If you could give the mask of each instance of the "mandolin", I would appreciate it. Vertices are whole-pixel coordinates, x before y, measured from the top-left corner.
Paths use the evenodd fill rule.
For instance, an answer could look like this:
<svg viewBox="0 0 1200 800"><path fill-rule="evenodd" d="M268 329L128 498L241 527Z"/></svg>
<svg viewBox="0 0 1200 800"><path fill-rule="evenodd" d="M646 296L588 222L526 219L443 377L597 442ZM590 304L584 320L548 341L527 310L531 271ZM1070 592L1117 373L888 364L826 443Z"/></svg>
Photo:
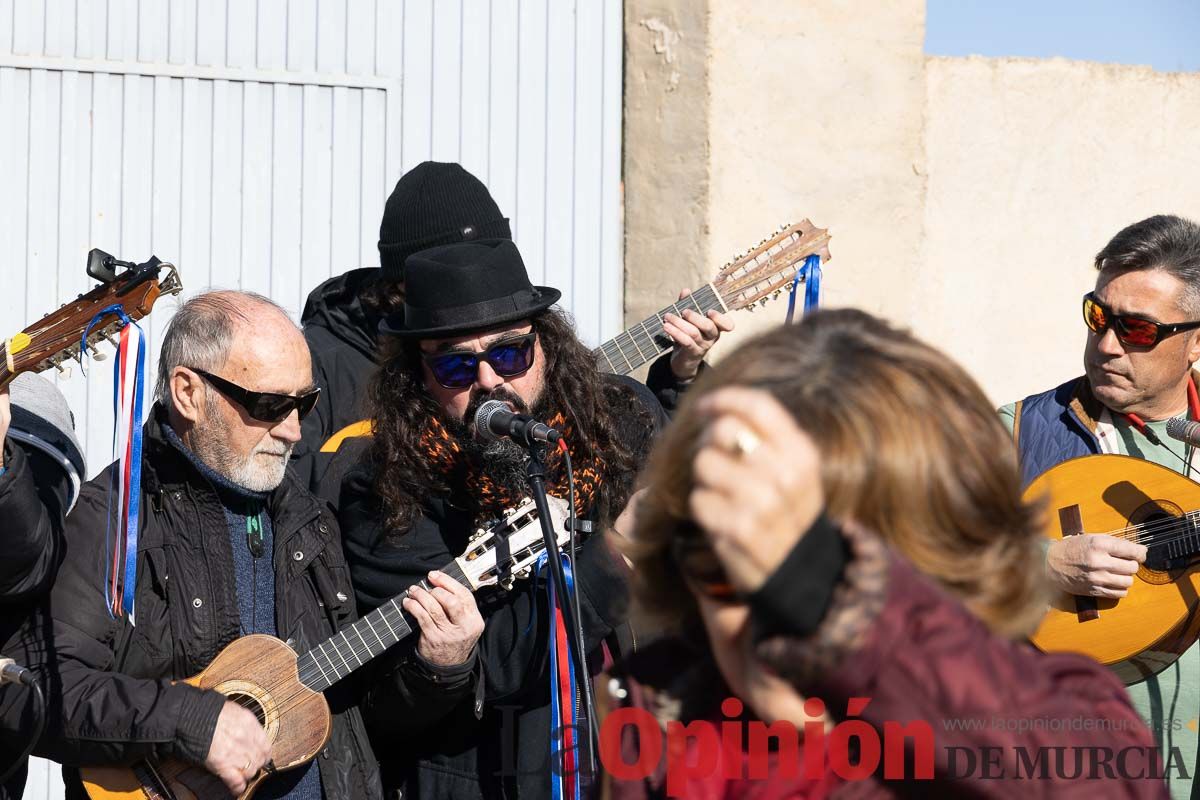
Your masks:
<svg viewBox="0 0 1200 800"><path fill-rule="evenodd" d="M1048 538L1105 533L1147 545L1147 560L1138 571L1126 597L1118 599L1082 597L1058 591L1031 641L1041 650L1083 653L1111 667L1127 685L1150 677L1178 659L1200 635L1200 513L1200 484L1157 464L1123 455L1093 455L1065 461L1039 476L1026 490L1025 498L1045 503Z"/></svg>
<svg viewBox="0 0 1200 800"><path fill-rule="evenodd" d="M672 347L674 342L663 331L662 316L668 312L681 317L683 311L690 309L704 315L709 311L752 310L781 295L792 282L808 255L819 255L823 264L831 259L828 247L831 236L826 229L817 229L806 219L798 223L784 226L775 234L721 268L712 281L603 344L594 351L602 371L617 374L627 374L658 357Z"/></svg>
<svg viewBox="0 0 1200 800"><path fill-rule="evenodd" d="M225 647L205 670L184 682L217 692L253 711L265 728L271 747L271 760L251 781L238 800L250 798L261 783L275 773L310 762L326 744L331 730L330 710L322 692L414 632L415 624L402 610L400 594L301 656L276 637L258 634L242 637ZM492 525L477 530L470 539L465 552L441 571L473 591L489 585L510 589L518 579L528 578L545 547L535 502L527 499ZM93 800L224 800L230 796L222 780L199 765L177 759L158 761L142 761L130 766L85 767L80 770L84 788ZM554 497L547 497L558 545L568 542L566 502Z"/></svg>
<svg viewBox="0 0 1200 800"><path fill-rule="evenodd" d="M43 317L20 332L0 341L0 389L6 386L22 372L40 372L54 367L65 373L64 363L81 357L81 337L98 313L115 306L133 321L149 315L160 296L180 293L183 287L175 267L152 256L148 262L138 265L118 261L100 250L91 250L88 273L102 281L99 285ZM98 360L105 358L97 349L101 341L116 345L112 337L119 332L122 323L115 311L108 311L87 335L86 347L90 355ZM125 266L124 272L116 272L114 265Z"/></svg>

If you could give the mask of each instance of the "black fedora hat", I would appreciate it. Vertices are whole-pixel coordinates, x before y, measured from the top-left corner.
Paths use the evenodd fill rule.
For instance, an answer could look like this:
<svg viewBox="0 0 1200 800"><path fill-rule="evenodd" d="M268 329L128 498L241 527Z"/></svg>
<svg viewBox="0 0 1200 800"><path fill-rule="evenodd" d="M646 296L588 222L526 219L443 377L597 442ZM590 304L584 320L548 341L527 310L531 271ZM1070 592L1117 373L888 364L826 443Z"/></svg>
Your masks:
<svg viewBox="0 0 1200 800"><path fill-rule="evenodd" d="M561 291L548 287L536 287L531 284L518 249L511 240L490 239L444 245L418 252L408 257L405 263L405 303L402 311L388 316L378 325L381 334L410 338L435 338L482 330L537 315L561 299Z"/></svg>

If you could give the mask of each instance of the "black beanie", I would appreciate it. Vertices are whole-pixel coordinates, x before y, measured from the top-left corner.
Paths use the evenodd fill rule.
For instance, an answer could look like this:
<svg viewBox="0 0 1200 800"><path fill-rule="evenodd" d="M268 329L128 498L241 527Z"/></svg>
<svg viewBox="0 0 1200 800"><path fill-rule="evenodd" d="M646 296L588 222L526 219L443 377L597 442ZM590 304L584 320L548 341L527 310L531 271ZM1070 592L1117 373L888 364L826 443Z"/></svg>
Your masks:
<svg viewBox="0 0 1200 800"><path fill-rule="evenodd" d="M383 276L386 280L403 280L403 263L413 253L435 246L479 239L512 239L509 224L482 182L458 164L427 161L419 164L400 178L387 201L380 229L379 249Z"/></svg>

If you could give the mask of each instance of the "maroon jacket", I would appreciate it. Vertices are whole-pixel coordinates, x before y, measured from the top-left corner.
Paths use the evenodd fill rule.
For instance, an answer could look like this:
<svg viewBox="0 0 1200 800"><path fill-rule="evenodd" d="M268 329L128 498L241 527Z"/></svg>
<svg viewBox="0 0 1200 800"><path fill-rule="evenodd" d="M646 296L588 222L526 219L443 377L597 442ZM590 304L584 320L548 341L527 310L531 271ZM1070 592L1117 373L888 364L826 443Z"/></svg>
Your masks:
<svg viewBox="0 0 1200 800"><path fill-rule="evenodd" d="M701 733L685 738L679 724L699 720L733 725L717 704L728 695L707 654L691 652L680 638L654 643L597 686L602 700L625 711L624 723L649 720L630 709L648 711L660 727L657 735L628 723L610 730L608 765L613 765L618 735L622 764L634 764L642 754L650 763L658 737L667 730L661 757L644 781L626 771L627 780L609 778L609 795L617 800L667 796L671 730L676 738L674 796L711 799L843 798L912 796L1146 798L1167 796L1155 741L1131 705L1121 682L1101 664L1080 656L1044 653L994 634L958 602L869 534L848 532L852 552L821 621L809 635L768 636L758 646L758 655L808 698L820 698L836 724L822 736L824 753L780 750L765 756L769 778L748 778L749 747L714 750ZM903 779L885 780L888 746L906 744L907 757L891 759ZM785 777L781 764L799 761L798 776ZM853 764L867 761L866 775L854 775ZM858 750L847 762L845 741ZM742 741L751 741L753 725L746 726ZM896 732L898 725L907 725L908 740ZM786 576L793 585L806 575Z"/></svg>

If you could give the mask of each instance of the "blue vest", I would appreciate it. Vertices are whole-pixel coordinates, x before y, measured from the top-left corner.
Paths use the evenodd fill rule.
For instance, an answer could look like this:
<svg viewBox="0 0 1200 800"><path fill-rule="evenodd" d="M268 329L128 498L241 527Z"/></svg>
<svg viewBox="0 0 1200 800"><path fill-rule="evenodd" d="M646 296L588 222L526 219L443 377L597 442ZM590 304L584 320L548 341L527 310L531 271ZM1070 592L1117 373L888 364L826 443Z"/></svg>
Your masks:
<svg viewBox="0 0 1200 800"><path fill-rule="evenodd" d="M1094 425L1083 410L1084 397L1088 394L1085 377L1079 377L1048 391L1025 398L1017 407L1015 434L1024 485L1028 486L1035 478L1052 467L1072 458L1100 453L1099 441L1093 432Z"/></svg>

